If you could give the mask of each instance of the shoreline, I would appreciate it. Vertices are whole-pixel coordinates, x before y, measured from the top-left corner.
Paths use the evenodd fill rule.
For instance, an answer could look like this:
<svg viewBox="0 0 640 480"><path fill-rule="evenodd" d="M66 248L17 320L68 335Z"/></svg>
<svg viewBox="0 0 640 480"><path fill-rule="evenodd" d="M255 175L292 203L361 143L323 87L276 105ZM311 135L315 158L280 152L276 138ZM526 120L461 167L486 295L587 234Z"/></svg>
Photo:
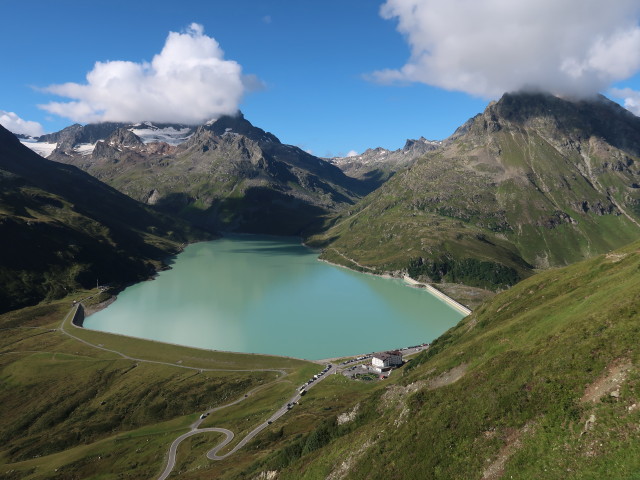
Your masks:
<svg viewBox="0 0 640 480"><path fill-rule="evenodd" d="M471 315L472 310L457 301L431 285L426 283L422 283L417 281L405 274L403 277L397 277L387 273L382 274L378 274L371 272L355 270L344 265L334 263L325 259L318 258L318 261L320 261L336 267L344 268L350 271L375 276L380 278L402 280L408 285L415 287L424 287L427 291L447 304L465 316Z"/></svg>
<svg viewBox="0 0 640 480"><path fill-rule="evenodd" d="M72 326L90 331L157 343L205 351L224 353L232 353L244 355L260 355L298 360L321 364L341 358L355 358L360 354L344 355L339 357L319 359L311 359L295 357L284 355L249 352L238 352L186 345L146 338L88 328L83 325L78 325L72 320ZM387 273L379 274L371 272L355 270L344 265L337 264L318 257L317 260L333 266L346 269L352 272L366 274L385 279L403 280L408 286L419 287L424 287L428 292L465 316L470 314L471 310L430 285L421 283L405 275L401 277ZM193 244L218 240L235 236L244 237L266 236L276 238L296 238L300 241L300 245L312 251L320 253L322 252L306 245L303 238L299 236L260 235L243 233L226 232L217 238L209 240L202 240L182 244L180 250L166 259L171 260L184 251L185 248ZM117 300L119 293L129 286L136 284L132 283L119 289L109 298L101 302L88 307L82 306L85 311L83 317L85 318L103 310ZM166 262L165 267L157 270L148 278L137 283L155 280L160 272L172 269L172 262Z"/></svg>
<svg viewBox="0 0 640 480"><path fill-rule="evenodd" d="M177 347L202 351L220 353L244 355L259 356L283 358L314 363L322 362L319 360L314 360L282 355L252 352L242 352L222 350L187 345L147 338L112 332L88 328L83 325L78 325L76 322L76 317L80 309L78 307L70 322L72 327L84 330L90 332L121 337L148 342L150 342L161 345L169 345ZM81 301L74 306L85 308ZM83 318L90 316L83 312ZM96 313L95 311L91 313Z"/></svg>

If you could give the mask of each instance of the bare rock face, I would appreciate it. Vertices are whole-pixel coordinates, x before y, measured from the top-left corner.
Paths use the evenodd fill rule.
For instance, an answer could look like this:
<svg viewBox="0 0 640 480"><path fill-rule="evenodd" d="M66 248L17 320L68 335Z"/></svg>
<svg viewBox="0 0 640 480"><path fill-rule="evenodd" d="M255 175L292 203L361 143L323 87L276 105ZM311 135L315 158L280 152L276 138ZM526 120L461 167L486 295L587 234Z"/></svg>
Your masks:
<svg viewBox="0 0 640 480"><path fill-rule="evenodd" d="M441 147L442 142L430 140L421 137L417 140L408 139L402 149L392 151L379 147L367 150L359 155L333 158L329 161L340 168L345 174L369 182L375 189L400 170L409 166L426 153L436 150Z"/></svg>
<svg viewBox="0 0 640 480"><path fill-rule="evenodd" d="M95 146L73 143L89 137L82 130L90 127L73 126L65 135L67 140L48 158L61 162L75 165L133 198L161 210L183 216L198 226L213 230L224 229L276 234L297 234L317 222L325 215L353 202L371 190L365 183L346 176L339 168L296 147L282 144L274 135L254 126L239 114L225 117L198 127L174 125L157 126L148 122L132 125L91 128L107 135L96 141Z"/></svg>
<svg viewBox="0 0 640 480"><path fill-rule="evenodd" d="M159 190L154 189L149 193L149 197L147 199L146 203L150 205L154 205L157 204L161 197L161 196L158 191Z"/></svg>

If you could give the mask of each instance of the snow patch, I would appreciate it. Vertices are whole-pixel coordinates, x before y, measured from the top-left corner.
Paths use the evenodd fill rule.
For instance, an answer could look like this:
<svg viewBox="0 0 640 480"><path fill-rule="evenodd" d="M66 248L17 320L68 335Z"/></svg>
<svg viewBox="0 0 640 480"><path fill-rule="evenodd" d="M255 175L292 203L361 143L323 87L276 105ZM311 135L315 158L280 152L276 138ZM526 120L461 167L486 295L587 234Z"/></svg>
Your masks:
<svg viewBox="0 0 640 480"><path fill-rule="evenodd" d="M79 144L74 147L74 152L79 154L83 156L86 156L92 154L95 148L96 144L97 143L89 144L91 143L86 143L84 144Z"/></svg>
<svg viewBox="0 0 640 480"><path fill-rule="evenodd" d="M42 157L47 158L53 151L57 147L57 143L52 143L38 142L32 138L27 139L21 139L20 142Z"/></svg>
<svg viewBox="0 0 640 480"><path fill-rule="evenodd" d="M192 129L188 127L177 129L173 127L158 128L149 122L145 122L142 124L137 124L128 129L139 137L145 145L146 144L156 142L165 142L174 146L184 142L193 134Z"/></svg>

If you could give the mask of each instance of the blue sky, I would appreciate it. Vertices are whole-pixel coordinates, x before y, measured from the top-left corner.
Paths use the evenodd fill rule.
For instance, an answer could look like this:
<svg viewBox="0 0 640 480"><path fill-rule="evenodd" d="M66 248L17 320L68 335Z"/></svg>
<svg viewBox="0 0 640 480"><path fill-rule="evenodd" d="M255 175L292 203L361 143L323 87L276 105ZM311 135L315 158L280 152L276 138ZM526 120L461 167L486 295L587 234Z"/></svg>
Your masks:
<svg viewBox="0 0 640 480"><path fill-rule="evenodd" d="M239 107L252 123L277 135L283 142L297 145L320 156L338 156L372 147L400 148L408 138L444 139L466 120L481 111L504 84L506 89L523 81L513 72L520 71L526 80L533 74L509 63L509 52L496 51L494 55L472 54L476 37L464 38L468 28L459 36L465 55L444 49L452 43L430 23L427 13L439 12L443 16L436 25L461 24L459 15L446 21L446 7L466 0L390 0L381 16L382 1L362 0L320 0L148 1L144 0L97 2L70 0L22 2L3 0L3 27L0 31L0 61L5 72L0 77L0 111L13 112L23 120L39 122L46 132L56 131L74 122L38 107L53 101L66 102L75 100L41 90L45 87L71 82L82 85L97 61L149 62L162 50L170 32L185 32L193 22L202 26L203 35L214 38L224 52L224 60L233 60L242 68L242 74L256 76L261 87L243 93ZM564 64L573 77L588 78L575 88L594 88L607 93L612 85L631 108L640 86L640 59L623 60L631 65L603 63L602 58L611 58L611 49L635 48L635 36L631 35L616 44L601 42L608 50L587 58L573 51ZM633 11L631 30L637 25L636 1L616 0L610 8L620 7L621 16L599 21L605 33ZM546 86L568 88L557 76L547 75L534 80ZM543 65L540 52L524 49L523 55L533 58L527 64ZM496 12L470 12L468 20L481 25L482 15ZM478 59L489 65L484 71L468 71ZM491 40L497 45L509 44L508 32ZM584 0L579 4L597 7L598 0ZM585 35L577 24L573 41ZM582 71L598 67L589 78ZM528 12L510 12L514 15L533 16ZM442 45L441 58L433 54ZM534 34L549 36L542 28ZM418 21L424 6L424 22ZM591 32L601 26L587 25ZM494 89L483 86L485 78ZM424 43L432 49L425 55ZM595 87L589 79L599 78ZM612 70L610 78L602 72Z"/></svg>

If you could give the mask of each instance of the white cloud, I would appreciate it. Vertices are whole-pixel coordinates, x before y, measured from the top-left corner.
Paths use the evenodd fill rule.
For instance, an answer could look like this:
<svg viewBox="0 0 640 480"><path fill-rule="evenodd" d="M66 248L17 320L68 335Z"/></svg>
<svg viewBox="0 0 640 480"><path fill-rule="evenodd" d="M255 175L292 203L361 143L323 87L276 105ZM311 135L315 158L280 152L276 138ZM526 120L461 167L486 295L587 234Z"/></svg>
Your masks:
<svg viewBox="0 0 640 480"><path fill-rule="evenodd" d="M405 35L411 49L411 58L402 68L377 71L370 76L380 83L407 82L420 82L450 90L457 90L484 97L494 98L505 92L529 88L541 89L561 94L588 95L605 89L614 82L630 77L640 69L640 1L632 0L388 0L381 8L381 14L385 19L398 19L398 30Z"/></svg>
<svg viewBox="0 0 640 480"><path fill-rule="evenodd" d="M92 70L86 76L87 84L69 83L48 86L45 91L73 100L66 102L52 102L39 106L49 112L80 122L114 121L133 122L147 120L159 122L173 122L196 124L222 115L235 113L246 89L241 67L236 61L224 59L224 53L215 39L205 35L202 25L194 23L183 33L170 32L163 48L150 62L137 63L128 61L97 62ZM255 83L255 79L250 79L250 83Z"/></svg>
<svg viewBox="0 0 640 480"><path fill-rule="evenodd" d="M1 125L13 133L34 136L41 136L44 132L43 128L40 123L33 121L26 121L19 117L16 113L0 110L0 125Z"/></svg>
<svg viewBox="0 0 640 480"><path fill-rule="evenodd" d="M358 152L357 152L354 150L350 150L346 155L346 157L353 157L358 156Z"/></svg>
<svg viewBox="0 0 640 480"><path fill-rule="evenodd" d="M611 89L610 94L614 97L619 98L624 100L624 107L632 112L636 115L640 116L640 92L629 88L622 89Z"/></svg>

